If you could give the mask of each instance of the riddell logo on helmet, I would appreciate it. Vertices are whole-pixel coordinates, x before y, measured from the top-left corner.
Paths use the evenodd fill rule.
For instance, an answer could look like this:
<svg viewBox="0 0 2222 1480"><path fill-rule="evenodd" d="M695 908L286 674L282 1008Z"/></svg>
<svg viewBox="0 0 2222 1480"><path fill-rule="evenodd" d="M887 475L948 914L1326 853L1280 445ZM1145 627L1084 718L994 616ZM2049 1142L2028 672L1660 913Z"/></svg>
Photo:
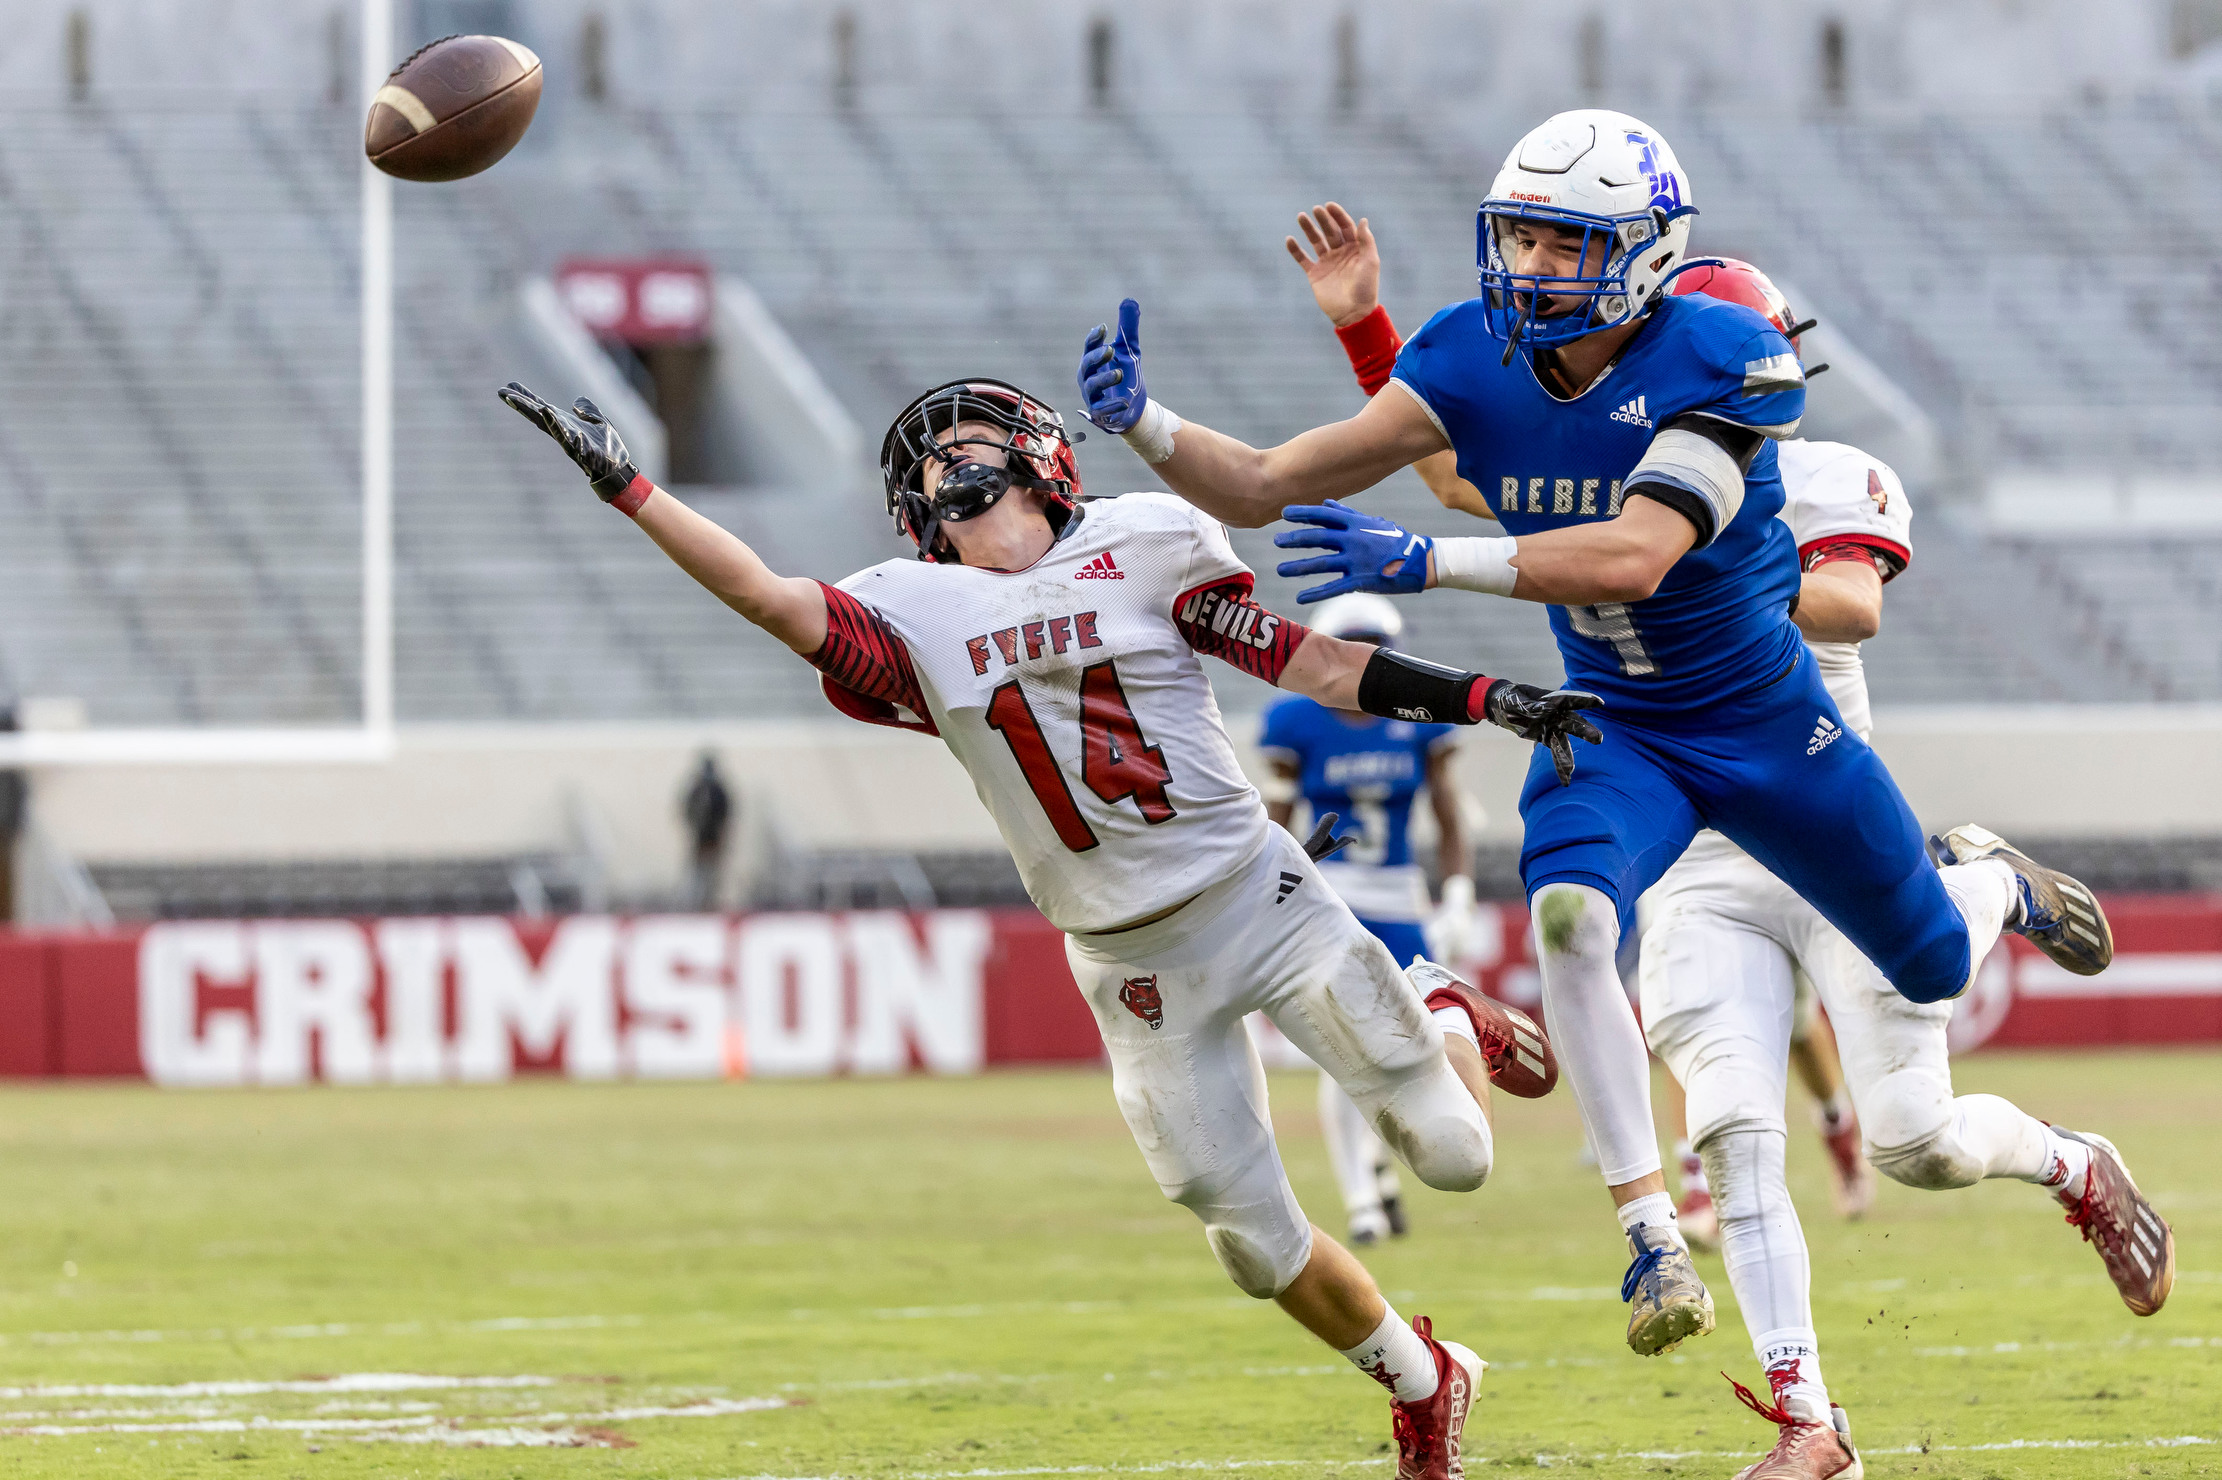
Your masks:
<svg viewBox="0 0 2222 1480"><path fill-rule="evenodd" d="M1106 551L1074 573L1074 579L1125 579L1125 573L1116 566L1111 554Z"/></svg>
<svg viewBox="0 0 2222 1480"><path fill-rule="evenodd" d="M1148 976L1124 979L1119 994L1119 1000L1132 1014L1146 1023L1153 1032L1161 1029L1163 1020L1163 1005L1156 974Z"/></svg>
<svg viewBox="0 0 2222 1480"><path fill-rule="evenodd" d="M1507 193L1508 198L1524 202L1550 204L1553 199L1548 195L1511 191Z"/></svg>

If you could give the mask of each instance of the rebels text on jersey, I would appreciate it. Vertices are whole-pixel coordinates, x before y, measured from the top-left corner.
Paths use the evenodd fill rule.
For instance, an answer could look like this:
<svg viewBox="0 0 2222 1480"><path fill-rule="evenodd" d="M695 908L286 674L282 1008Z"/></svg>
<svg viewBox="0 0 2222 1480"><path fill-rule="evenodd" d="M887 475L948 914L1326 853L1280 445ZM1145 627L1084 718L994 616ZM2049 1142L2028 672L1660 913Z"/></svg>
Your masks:
<svg viewBox="0 0 2222 1480"><path fill-rule="evenodd" d="M1803 373L1787 339L1749 308L1698 295L1658 299L1616 362L1580 395L1563 401L1542 387L1525 354L1503 363L1502 346L1483 331L1481 299L1438 312L1402 349L1393 380L1426 410L1457 454L1458 472L1490 498L1507 533L1519 535L1615 517L1640 462L1646 477L1687 487L1700 541L1671 568L1654 595L1640 602L1551 608L1550 617L1572 686L1600 693L1615 716L1652 721L1778 678L1795 656L1798 636L1785 614L1799 577L1793 540L1775 516L1784 502L1774 442L1765 442L1737 486L1682 475L1648 461L1657 431L1678 415L1696 414L1779 438L1793 435L1803 412Z"/></svg>
<svg viewBox="0 0 2222 1480"><path fill-rule="evenodd" d="M1209 653L1273 681L1309 630L1251 602L1251 578L1216 523L1168 494L1138 493L1090 503L1040 561L1019 572L895 559L828 587L827 645L812 657L836 706L858 718L935 732L965 766L1012 853L1032 900L1053 923L1071 934L1098 931L1166 909L1239 870L1265 845L1268 825L1260 799L1238 764L1198 654Z"/></svg>

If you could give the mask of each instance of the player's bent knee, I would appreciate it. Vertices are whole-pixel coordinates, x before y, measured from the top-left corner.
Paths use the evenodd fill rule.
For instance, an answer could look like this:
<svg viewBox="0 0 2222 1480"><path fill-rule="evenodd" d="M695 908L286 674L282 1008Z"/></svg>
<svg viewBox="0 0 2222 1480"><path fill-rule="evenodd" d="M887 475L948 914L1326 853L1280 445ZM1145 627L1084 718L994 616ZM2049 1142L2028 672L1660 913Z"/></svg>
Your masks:
<svg viewBox="0 0 2222 1480"><path fill-rule="evenodd" d="M1384 1115L1383 1134L1414 1174L1429 1187L1442 1191L1463 1192L1477 1190L1486 1182L1493 1165L1493 1147L1486 1123L1443 1118L1411 1132L1400 1140L1390 1137Z"/></svg>
<svg viewBox="0 0 2222 1480"><path fill-rule="evenodd" d="M1954 1103L1950 1082L1938 1074L1910 1068L1881 1076L1861 1097L1862 1133L1867 1158L1877 1171L1902 1184L1930 1191L1968 1186L1984 1177L1984 1167L1954 1138Z"/></svg>
<svg viewBox="0 0 2222 1480"><path fill-rule="evenodd" d="M1950 1190L1974 1185L1985 1178L1987 1169L1984 1162L1963 1147L1947 1128L1923 1143L1886 1152L1868 1148L1868 1159L1877 1171L1900 1184L1922 1190Z"/></svg>
<svg viewBox="0 0 2222 1480"><path fill-rule="evenodd" d="M1570 883L1549 883L1537 890L1533 897L1538 942L1544 954L1559 956L1581 955L1614 951L1618 938L1618 916L1611 900L1594 888Z"/></svg>
<svg viewBox="0 0 2222 1480"><path fill-rule="evenodd" d="M1436 1073L1409 1084L1380 1108L1374 1119L1375 1128L1396 1156L1423 1182L1439 1191L1474 1191L1485 1183L1493 1167L1493 1139L1489 1125L1474 1100L1445 1063Z"/></svg>
<svg viewBox="0 0 2222 1480"><path fill-rule="evenodd" d="M1301 1237L1290 1237L1287 1230L1269 1230L1228 1222L1206 1221L1206 1239L1220 1265L1240 1291L1253 1298L1263 1300L1276 1297L1291 1285L1309 1262L1311 1250L1309 1225L1297 1231Z"/></svg>

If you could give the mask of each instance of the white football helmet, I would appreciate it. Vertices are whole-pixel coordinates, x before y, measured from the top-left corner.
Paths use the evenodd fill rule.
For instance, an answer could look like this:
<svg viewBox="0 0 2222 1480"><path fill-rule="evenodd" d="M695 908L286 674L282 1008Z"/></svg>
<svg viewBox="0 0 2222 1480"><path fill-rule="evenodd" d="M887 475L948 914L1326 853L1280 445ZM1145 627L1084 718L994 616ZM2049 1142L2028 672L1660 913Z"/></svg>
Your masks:
<svg viewBox="0 0 2222 1480"><path fill-rule="evenodd" d="M1536 350L1635 320L1656 300L1663 283L1687 257L1690 218L1696 214L1688 179L1661 135L1636 118L1607 109L1581 109L1555 115L1526 135L1510 152L1477 216L1478 280L1490 307L1484 321L1492 337ZM1522 222L1580 234L1583 250L1576 273L1562 277L1517 274L1512 232ZM1575 303L1542 316L1534 311L1538 297ZM1591 250L1601 244L1601 265L1590 272Z"/></svg>
<svg viewBox="0 0 2222 1480"><path fill-rule="evenodd" d="M1342 595L1323 604L1308 625L1327 636L1360 641L1374 641L1378 646L1390 647L1402 631L1403 623L1395 604L1382 596L1361 592Z"/></svg>

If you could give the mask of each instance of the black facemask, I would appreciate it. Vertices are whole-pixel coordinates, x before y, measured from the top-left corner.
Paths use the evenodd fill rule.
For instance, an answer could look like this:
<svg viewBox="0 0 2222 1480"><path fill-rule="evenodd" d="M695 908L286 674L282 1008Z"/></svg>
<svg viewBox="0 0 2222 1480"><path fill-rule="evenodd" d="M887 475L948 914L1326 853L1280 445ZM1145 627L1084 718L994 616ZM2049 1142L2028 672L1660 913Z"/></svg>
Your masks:
<svg viewBox="0 0 2222 1480"><path fill-rule="evenodd" d="M985 513L1009 490L1015 480L1010 469L976 461L965 461L952 468L940 478L931 499L931 506L939 521L949 523L964 522ZM1036 480L1024 480L1031 487Z"/></svg>

